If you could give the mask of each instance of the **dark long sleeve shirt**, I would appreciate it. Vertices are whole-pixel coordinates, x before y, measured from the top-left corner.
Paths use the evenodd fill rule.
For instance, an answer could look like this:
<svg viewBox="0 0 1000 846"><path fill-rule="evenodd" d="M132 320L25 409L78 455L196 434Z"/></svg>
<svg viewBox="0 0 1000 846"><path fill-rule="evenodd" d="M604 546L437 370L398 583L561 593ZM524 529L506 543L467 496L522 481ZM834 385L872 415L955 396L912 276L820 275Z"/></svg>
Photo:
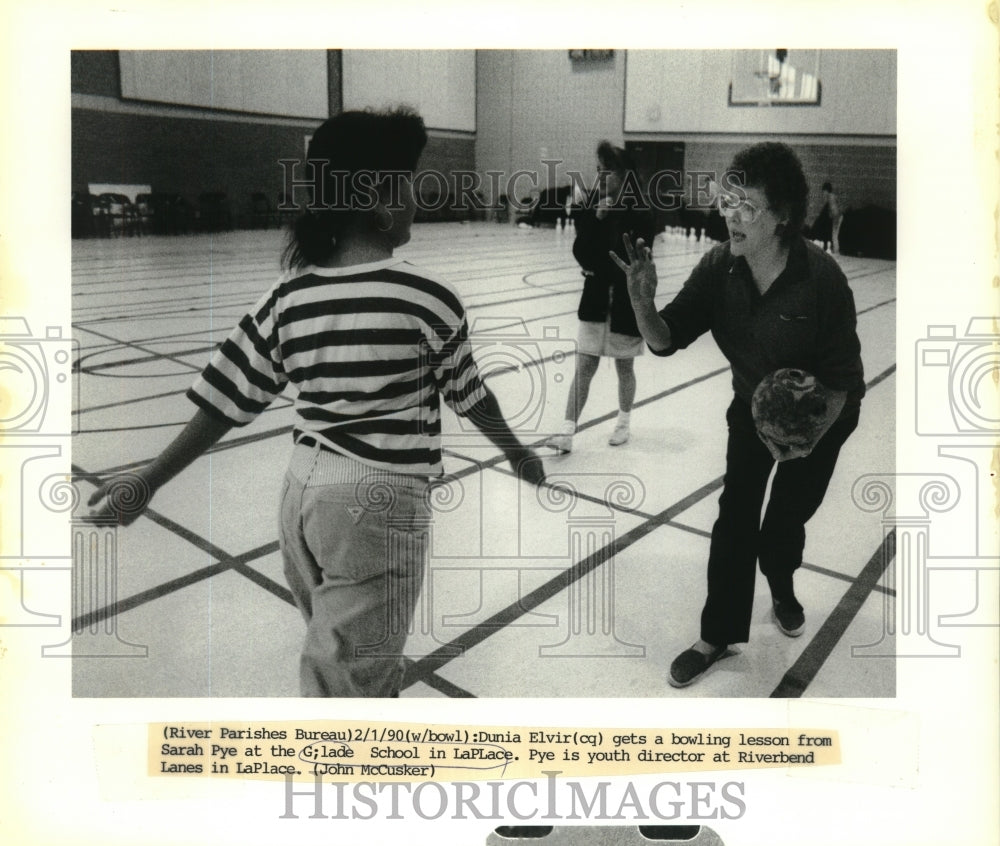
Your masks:
<svg viewBox="0 0 1000 846"><path fill-rule="evenodd" d="M847 406L858 404L866 391L853 295L843 271L832 257L802 238L792 244L786 267L763 296L758 292L745 259L731 255L728 242L712 249L702 258L677 296L659 313L671 330L671 346L657 354L668 355L691 344L708 330L732 366L734 392L749 403L758 383L776 369L795 367L811 372L826 388L847 392Z"/></svg>

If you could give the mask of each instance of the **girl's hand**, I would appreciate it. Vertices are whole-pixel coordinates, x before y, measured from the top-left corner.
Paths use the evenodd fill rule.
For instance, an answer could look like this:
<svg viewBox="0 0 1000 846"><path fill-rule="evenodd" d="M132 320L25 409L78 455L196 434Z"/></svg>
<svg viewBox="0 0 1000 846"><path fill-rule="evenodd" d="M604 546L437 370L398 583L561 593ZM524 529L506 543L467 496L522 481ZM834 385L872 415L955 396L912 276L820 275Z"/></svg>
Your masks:
<svg viewBox="0 0 1000 846"><path fill-rule="evenodd" d="M146 511L154 493L154 490L141 471L133 474L119 474L107 480L92 494L87 503L93 510L83 518L84 522L103 525L113 523L127 527Z"/></svg>

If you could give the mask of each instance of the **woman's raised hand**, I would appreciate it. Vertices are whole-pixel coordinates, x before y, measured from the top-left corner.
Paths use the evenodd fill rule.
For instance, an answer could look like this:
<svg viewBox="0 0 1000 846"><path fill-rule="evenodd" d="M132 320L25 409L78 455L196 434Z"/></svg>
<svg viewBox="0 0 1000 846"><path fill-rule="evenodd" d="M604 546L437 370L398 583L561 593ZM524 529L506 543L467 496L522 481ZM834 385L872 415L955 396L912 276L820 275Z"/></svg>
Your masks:
<svg viewBox="0 0 1000 846"><path fill-rule="evenodd" d="M630 297L634 303L652 302L655 296L658 281L651 251L642 238L637 239L634 248L629 237L626 233L623 240L628 262L623 261L616 253L610 250L609 255L615 263L626 275L627 286Z"/></svg>

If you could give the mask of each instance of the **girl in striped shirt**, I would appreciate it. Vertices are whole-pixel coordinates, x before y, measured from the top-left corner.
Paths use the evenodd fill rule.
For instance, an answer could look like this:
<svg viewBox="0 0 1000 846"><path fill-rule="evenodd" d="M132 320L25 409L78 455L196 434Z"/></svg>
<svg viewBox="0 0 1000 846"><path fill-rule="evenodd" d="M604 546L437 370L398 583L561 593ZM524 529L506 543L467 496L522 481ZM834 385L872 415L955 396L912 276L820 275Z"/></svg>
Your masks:
<svg viewBox="0 0 1000 846"><path fill-rule="evenodd" d="M429 517L426 493L430 478L441 474L441 402L468 418L501 450L522 479L538 485L545 480L541 461L512 434L492 393L482 381L471 353L464 305L450 285L393 256L394 249L408 242L415 209L411 179L427 137L421 117L402 109L392 113L346 112L326 121L311 138L307 164L313 179L311 205L296 220L285 254L286 273L257 302L214 355L187 395L198 408L185 430L150 464L138 472L141 501L129 509L113 495L116 480L109 480L89 499L96 519L116 518L124 526L138 518L156 491L235 427L250 423L291 383L297 388L295 443L281 495L280 536L287 580L308 626L299 669L303 696L396 696L402 683L404 645L423 578Z"/></svg>

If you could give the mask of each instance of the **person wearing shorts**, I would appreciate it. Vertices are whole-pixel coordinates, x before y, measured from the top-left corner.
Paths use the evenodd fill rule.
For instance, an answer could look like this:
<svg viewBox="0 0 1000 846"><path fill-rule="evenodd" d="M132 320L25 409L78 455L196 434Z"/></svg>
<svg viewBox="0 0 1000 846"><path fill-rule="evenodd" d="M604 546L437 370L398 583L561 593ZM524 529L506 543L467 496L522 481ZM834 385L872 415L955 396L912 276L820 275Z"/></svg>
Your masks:
<svg viewBox="0 0 1000 846"><path fill-rule="evenodd" d="M584 205L573 212L576 234L572 251L581 268L584 284L578 308L579 325L574 378L569 391L564 422L559 433L549 438L545 444L562 455L571 452L573 439L579 419L588 397L590 385L602 358L614 359L618 382L618 415L608 443L613 446L625 444L630 438L630 415L636 392L634 358L643 353L644 343L638 328L623 273L610 259L609 251L623 256L623 235L651 243L655 234L652 216L640 187L634 166L628 152L603 140L598 147L598 185Z"/></svg>

